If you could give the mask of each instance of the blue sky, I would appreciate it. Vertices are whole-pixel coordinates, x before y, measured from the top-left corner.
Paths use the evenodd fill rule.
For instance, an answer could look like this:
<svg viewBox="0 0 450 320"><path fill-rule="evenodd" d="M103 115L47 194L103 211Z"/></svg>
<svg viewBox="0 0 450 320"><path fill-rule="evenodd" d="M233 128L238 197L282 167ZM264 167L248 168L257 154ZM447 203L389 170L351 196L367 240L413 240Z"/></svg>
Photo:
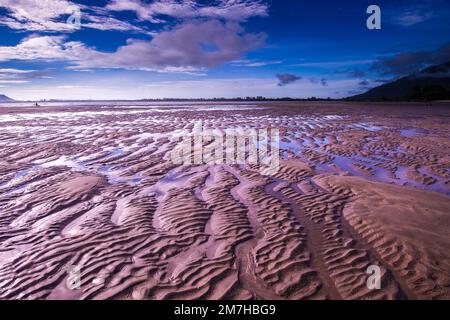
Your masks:
<svg viewBox="0 0 450 320"><path fill-rule="evenodd" d="M281 0L263 1L234 0L194 1L163 0L159 1L129 0L81 1L69 0L0 0L0 92L16 99L115 99L223 97L255 96L280 97L342 97L361 92L387 81L408 74L428 65L450 61L450 1L355 0L337 1L289 1ZM373 3L381 8L381 30L370 30L366 27L367 7ZM75 23L79 11L80 25L66 23L70 16Z"/></svg>

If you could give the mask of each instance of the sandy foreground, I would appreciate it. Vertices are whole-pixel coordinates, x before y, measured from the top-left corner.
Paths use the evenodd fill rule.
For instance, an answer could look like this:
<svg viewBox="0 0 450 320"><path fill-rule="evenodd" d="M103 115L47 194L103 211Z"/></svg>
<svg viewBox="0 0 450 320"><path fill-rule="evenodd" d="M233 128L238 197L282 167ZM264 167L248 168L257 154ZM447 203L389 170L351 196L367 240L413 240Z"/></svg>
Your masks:
<svg viewBox="0 0 450 320"><path fill-rule="evenodd" d="M450 299L450 105L309 103L259 104L205 103L193 105L125 105L18 107L0 107L0 299ZM230 128L267 128L280 130L280 170L270 175L262 174L257 165L237 164L175 164L169 155L183 136L192 131L197 120L202 120L205 128L223 132ZM381 289L367 287L369 266L380 266ZM79 288L70 288L73 266L79 268Z"/></svg>

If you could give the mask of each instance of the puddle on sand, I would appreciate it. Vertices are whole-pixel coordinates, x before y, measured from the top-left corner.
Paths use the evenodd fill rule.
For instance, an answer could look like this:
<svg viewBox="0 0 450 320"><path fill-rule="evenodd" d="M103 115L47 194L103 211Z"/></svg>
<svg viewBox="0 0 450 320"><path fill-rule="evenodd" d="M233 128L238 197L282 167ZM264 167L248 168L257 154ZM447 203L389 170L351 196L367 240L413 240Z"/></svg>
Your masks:
<svg viewBox="0 0 450 320"><path fill-rule="evenodd" d="M436 182L430 185L424 185L418 182L413 180L408 177L408 171L411 170L407 167L398 166L395 175L399 182L397 183L405 186L412 187L420 189L425 189L431 191L433 191L450 195L450 188L441 177L436 176L432 175L422 168L418 168L418 172L436 179Z"/></svg>
<svg viewBox="0 0 450 320"><path fill-rule="evenodd" d="M193 178L195 176L203 171L205 171L208 165L201 165L190 168L187 172L183 170L183 167L179 167L171 170L153 186L150 188L151 193L155 193L158 200L160 201L164 199L169 190L173 188L183 188L186 182Z"/></svg>
<svg viewBox="0 0 450 320"><path fill-rule="evenodd" d="M368 123L356 123L348 126L348 128L355 129L353 128L363 129L368 131L375 132L383 130L385 127Z"/></svg>
<svg viewBox="0 0 450 320"><path fill-rule="evenodd" d="M47 168L59 166L63 166L68 167L73 171L87 171L89 170L86 166L79 162L75 161L71 159L66 156L62 156L56 160L44 163L41 164L42 167Z"/></svg>
<svg viewBox="0 0 450 320"><path fill-rule="evenodd" d="M1 184L0 183L0 188L6 187L5 188L9 191L5 194L7 195L26 190L28 183L15 185L15 182L29 173L38 168L42 166L39 165L34 165L34 166L19 171L15 174L13 178L12 178L8 181Z"/></svg>
<svg viewBox="0 0 450 320"><path fill-rule="evenodd" d="M422 136L426 134L427 133L423 130L418 128L409 128L407 129L403 129L400 131L400 135L404 137L411 137Z"/></svg>
<svg viewBox="0 0 450 320"><path fill-rule="evenodd" d="M450 189L445 180L438 176L431 174L423 168L419 168L418 171L423 174L433 177L437 181L434 183L429 185L425 185L413 180L408 177L409 167L397 166L395 173L383 168L379 167L376 162L370 159L354 158L333 155L334 159L330 162L335 166L330 165L330 163L325 164L315 165L316 169L327 172L334 173L339 173L346 172L353 176L358 176L372 181L400 185L425 190L433 191L445 194L450 195ZM374 174L367 174L357 169L356 164L361 164L371 169ZM341 172L336 171L337 167Z"/></svg>
<svg viewBox="0 0 450 320"><path fill-rule="evenodd" d="M422 167L417 169L420 173L433 178L436 182L431 185L427 186L428 189L439 192L444 193L448 195L450 195L450 184L448 180L447 181L443 179L439 176L433 174L424 168L423 169Z"/></svg>
<svg viewBox="0 0 450 320"><path fill-rule="evenodd" d="M9 185L13 185L15 181L16 181L33 171L43 168L60 167L66 167L75 172L88 172L105 176L111 184L117 184L123 183L132 184L139 184L144 179L141 173L138 173L131 176L121 176L121 173L127 168L121 169L117 169L112 166L104 165L97 169L98 166L94 165L86 165L81 161L73 160L66 156L62 156L55 160L47 162L35 162L33 166L29 168L18 171L12 179L7 182L0 185L1 188ZM28 182L9 191L8 194L25 190L28 184ZM111 153L115 153L119 154L122 150L116 150Z"/></svg>

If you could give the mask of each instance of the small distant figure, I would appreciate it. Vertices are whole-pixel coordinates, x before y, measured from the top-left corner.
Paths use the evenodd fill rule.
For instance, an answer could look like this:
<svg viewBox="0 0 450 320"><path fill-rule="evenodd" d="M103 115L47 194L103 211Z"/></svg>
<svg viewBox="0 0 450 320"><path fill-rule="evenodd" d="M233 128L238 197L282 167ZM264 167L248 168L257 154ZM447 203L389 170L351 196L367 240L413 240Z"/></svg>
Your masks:
<svg viewBox="0 0 450 320"><path fill-rule="evenodd" d="M36 107L40 107L40 106L36 101L35 106Z"/></svg>

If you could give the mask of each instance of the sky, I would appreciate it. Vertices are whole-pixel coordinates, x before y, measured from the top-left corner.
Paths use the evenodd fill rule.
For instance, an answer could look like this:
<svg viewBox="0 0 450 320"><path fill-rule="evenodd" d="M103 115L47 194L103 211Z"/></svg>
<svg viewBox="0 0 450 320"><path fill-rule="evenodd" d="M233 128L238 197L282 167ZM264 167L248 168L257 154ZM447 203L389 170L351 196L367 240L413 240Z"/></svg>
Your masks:
<svg viewBox="0 0 450 320"><path fill-rule="evenodd" d="M348 0L344 1L326 0L305 1L267 0L162 0L158 1L128 0L79 1L73 0L0 0L0 93L17 100L64 99L132 99L240 97L252 96L305 98L313 96L339 98L363 92L370 88L417 71L426 66L450 61L450 0ZM371 4L380 7L381 29L368 29L366 21L372 15L366 11Z"/></svg>

